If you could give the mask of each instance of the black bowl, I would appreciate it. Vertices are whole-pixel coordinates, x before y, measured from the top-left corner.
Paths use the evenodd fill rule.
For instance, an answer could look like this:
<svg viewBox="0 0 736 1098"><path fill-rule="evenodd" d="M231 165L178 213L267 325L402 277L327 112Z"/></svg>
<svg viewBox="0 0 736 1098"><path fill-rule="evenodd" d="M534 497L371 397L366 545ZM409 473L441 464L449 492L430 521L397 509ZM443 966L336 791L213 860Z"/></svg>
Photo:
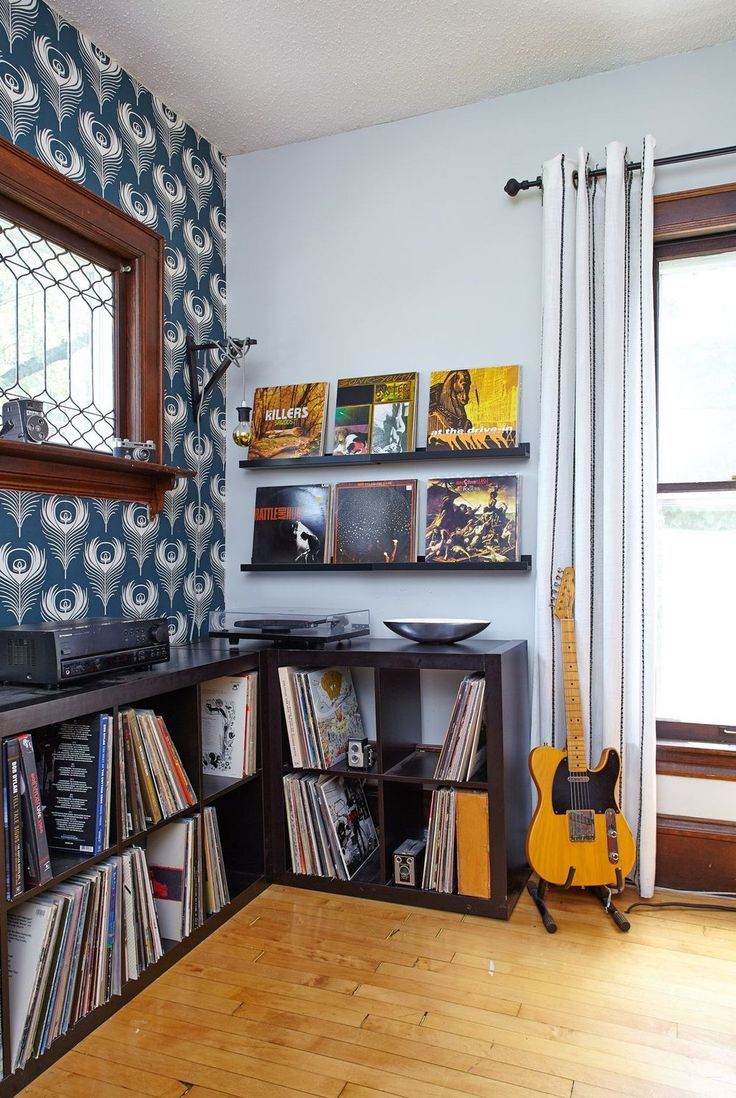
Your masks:
<svg viewBox="0 0 736 1098"><path fill-rule="evenodd" d="M434 644L455 643L469 638L477 634L490 625L490 621L483 621L475 619L451 619L401 619L385 620L384 625L396 634L417 643Z"/></svg>

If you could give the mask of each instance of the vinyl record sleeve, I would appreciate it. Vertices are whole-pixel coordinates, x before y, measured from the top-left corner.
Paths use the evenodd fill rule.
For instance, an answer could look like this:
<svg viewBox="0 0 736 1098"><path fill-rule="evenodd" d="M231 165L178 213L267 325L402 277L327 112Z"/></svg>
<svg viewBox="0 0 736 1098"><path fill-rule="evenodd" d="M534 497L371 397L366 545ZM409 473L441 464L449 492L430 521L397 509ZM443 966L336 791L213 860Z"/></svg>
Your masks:
<svg viewBox="0 0 736 1098"><path fill-rule="evenodd" d="M333 556L335 563L406 563L415 561L416 480L389 481L340 483L335 486L334 521L334 543Z"/></svg>
<svg viewBox="0 0 736 1098"><path fill-rule="evenodd" d="M431 373L427 435L427 449L462 450L508 448L517 446L519 370L518 364L440 371Z"/></svg>

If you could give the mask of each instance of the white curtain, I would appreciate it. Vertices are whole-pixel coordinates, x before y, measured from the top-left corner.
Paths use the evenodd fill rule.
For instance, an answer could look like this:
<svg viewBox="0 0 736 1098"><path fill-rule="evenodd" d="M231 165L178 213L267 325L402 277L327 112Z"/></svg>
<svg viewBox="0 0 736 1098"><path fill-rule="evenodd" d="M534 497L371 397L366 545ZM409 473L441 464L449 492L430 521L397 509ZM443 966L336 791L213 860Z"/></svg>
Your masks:
<svg viewBox="0 0 736 1098"><path fill-rule="evenodd" d="M622 810L637 840L636 882L643 897L653 892L656 841L654 678L654 521L656 497L654 335L652 253L654 138L644 139L641 172L627 170L626 148L616 141L607 147L606 176L587 177L588 157L581 149L577 164L560 155L543 165L543 319L536 604L536 659L534 673L532 744L565 745L564 697L557 622L552 613L552 585L558 569L573 564L576 575L575 619L579 669L590 766L595 766L604 746L617 747L623 759Z"/></svg>

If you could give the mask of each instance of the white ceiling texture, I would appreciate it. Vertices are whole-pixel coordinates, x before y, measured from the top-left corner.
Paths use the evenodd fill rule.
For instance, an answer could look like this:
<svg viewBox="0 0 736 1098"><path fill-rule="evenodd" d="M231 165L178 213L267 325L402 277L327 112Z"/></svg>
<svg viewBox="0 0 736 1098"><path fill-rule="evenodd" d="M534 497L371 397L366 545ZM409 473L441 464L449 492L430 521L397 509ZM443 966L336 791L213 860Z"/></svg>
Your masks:
<svg viewBox="0 0 736 1098"><path fill-rule="evenodd" d="M152 0L51 0L57 8L227 155L285 144L473 102L736 38L736 4L731 0Z"/></svg>

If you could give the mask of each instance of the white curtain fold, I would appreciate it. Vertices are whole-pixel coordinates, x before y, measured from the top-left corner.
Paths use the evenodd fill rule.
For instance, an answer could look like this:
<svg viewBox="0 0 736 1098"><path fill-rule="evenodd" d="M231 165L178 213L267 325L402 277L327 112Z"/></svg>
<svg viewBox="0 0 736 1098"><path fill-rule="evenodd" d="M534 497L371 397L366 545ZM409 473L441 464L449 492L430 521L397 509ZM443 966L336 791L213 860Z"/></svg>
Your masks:
<svg viewBox="0 0 736 1098"><path fill-rule="evenodd" d="M617 747L623 760L622 808L637 840L636 880L644 897L653 892L656 831L654 685L654 520L656 497L654 340L652 248L654 138L644 139L641 173L627 171L626 149L616 141L607 146L605 177L587 177L588 156L581 149L576 164L561 155L543 165L543 310L536 609L536 653L533 692L532 744L565 744L564 698L556 623L552 611L552 586L557 570L573 563L576 571L575 617L580 681L591 766L606 746Z"/></svg>

